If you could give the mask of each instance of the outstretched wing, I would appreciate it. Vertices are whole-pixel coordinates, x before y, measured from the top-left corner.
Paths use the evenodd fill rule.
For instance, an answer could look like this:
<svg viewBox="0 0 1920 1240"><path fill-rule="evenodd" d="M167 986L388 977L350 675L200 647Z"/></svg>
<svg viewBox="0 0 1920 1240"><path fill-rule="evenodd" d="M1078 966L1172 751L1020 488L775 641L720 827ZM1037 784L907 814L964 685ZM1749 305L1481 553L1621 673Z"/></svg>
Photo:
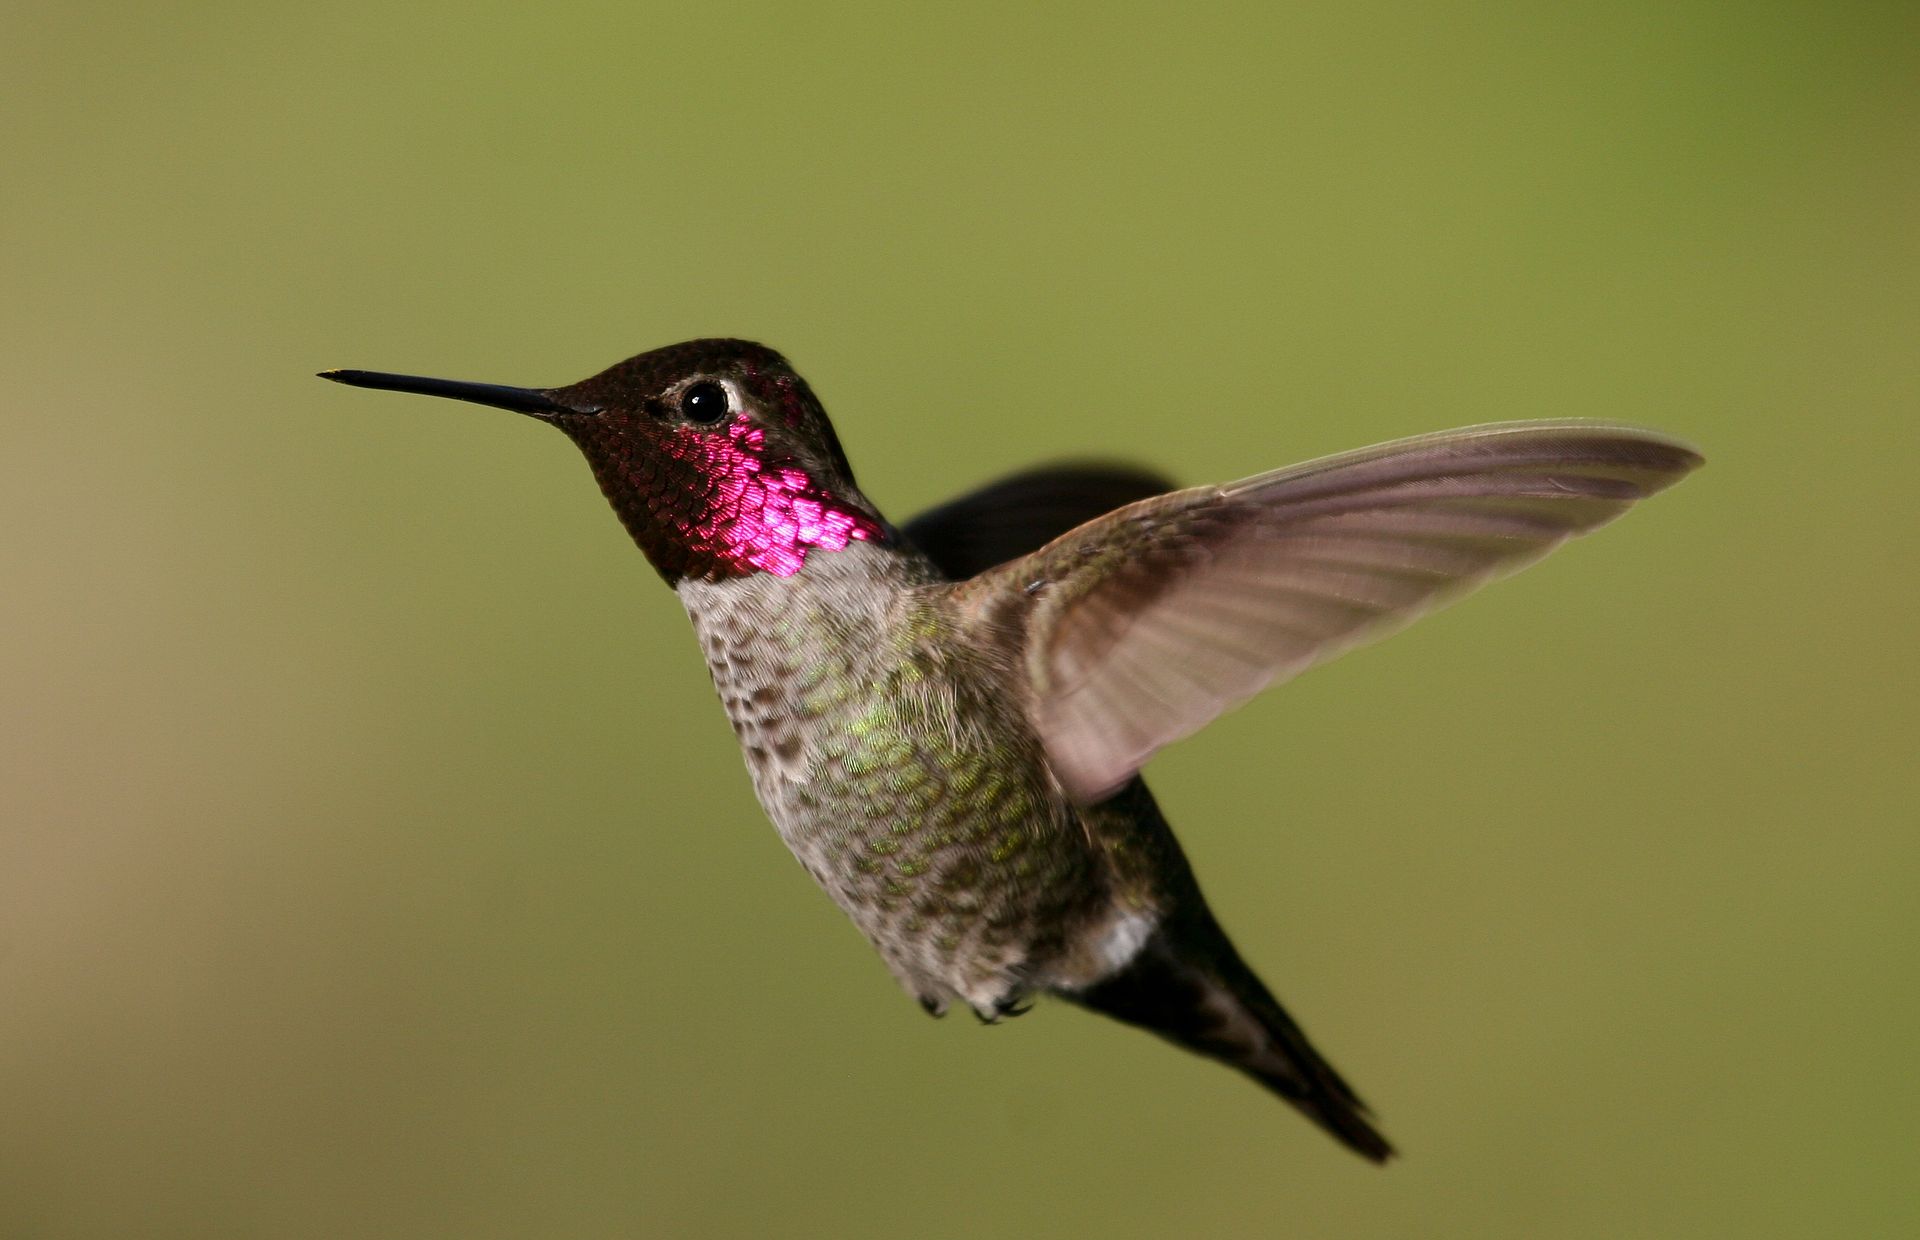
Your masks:
<svg viewBox="0 0 1920 1240"><path fill-rule="evenodd" d="M1703 461L1692 448L1656 432L1602 422L1550 421L1494 424L1398 441L1267 473L1224 486L1195 488L1138 502L1073 530L1031 554L961 586L958 599L996 624L1024 628L1024 657L1031 684L1030 716L1063 787L1080 801L1097 801L1127 781L1151 754L1259 691L1538 559L1564 541L1613 520L1635 502L1668 487Z"/></svg>
<svg viewBox="0 0 1920 1240"><path fill-rule="evenodd" d="M959 581L1031 552L1080 525L1127 504L1174 490L1174 483L1157 473L1126 465L1086 462L1041 466L997 480L917 516L902 528L906 537L928 555L948 578Z"/></svg>

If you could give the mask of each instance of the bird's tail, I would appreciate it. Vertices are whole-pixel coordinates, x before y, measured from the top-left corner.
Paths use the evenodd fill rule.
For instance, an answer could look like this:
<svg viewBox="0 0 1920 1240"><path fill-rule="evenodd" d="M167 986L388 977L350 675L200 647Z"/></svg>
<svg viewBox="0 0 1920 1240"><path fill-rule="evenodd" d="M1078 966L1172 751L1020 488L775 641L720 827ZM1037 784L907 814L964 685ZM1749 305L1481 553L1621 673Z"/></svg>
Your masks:
<svg viewBox="0 0 1920 1240"><path fill-rule="evenodd" d="M1244 1072L1281 1097L1355 1152L1379 1164L1395 1151L1372 1125L1367 1107L1328 1062L1312 1047L1303 1032L1238 956L1221 930L1208 924L1204 937L1214 940L1205 952L1181 953L1158 930L1126 966L1096 984L1065 996L1077 1003L1148 1030L1177 1045L1215 1059Z"/></svg>

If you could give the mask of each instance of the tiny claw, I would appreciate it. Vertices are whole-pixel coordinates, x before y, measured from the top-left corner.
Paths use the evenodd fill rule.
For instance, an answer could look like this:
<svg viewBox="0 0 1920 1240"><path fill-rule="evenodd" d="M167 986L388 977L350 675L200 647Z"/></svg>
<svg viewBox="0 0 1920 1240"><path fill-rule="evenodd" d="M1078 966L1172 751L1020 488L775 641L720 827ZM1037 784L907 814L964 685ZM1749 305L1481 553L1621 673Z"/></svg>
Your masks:
<svg viewBox="0 0 1920 1240"><path fill-rule="evenodd" d="M1004 1018L1022 1016L1032 1009L1032 1000L1019 996L1008 996L996 1001L991 1010L982 1012L979 1008L972 1009L977 1020L983 1025L996 1025Z"/></svg>

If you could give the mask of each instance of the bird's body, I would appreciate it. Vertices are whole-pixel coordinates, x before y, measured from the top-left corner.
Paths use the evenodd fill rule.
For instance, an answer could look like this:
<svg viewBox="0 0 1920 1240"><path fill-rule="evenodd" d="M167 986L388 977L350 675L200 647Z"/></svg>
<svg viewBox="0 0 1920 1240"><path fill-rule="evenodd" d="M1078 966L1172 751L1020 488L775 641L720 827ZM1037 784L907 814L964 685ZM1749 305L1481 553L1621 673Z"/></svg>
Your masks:
<svg viewBox="0 0 1920 1240"><path fill-rule="evenodd" d="M923 1004L941 1011L956 997L986 1015L1008 1007L1056 966L1067 942L1098 918L1104 879L1080 812L1047 790L1039 743L1020 718L1009 666L968 637L951 592L925 558L909 546L859 543L789 580L763 575L716 582L684 582L679 589L766 812L800 862L870 938L896 975Z"/></svg>
<svg viewBox="0 0 1920 1240"><path fill-rule="evenodd" d="M1165 818L1138 777L1114 796L1083 806L1061 796L1022 708L1021 668L995 645L975 605L909 541L886 546L859 542L790 580L764 575L679 586L719 695L738 736L761 804L796 858L872 942L902 985L936 1015L958 1000L987 1021L1017 1010L1036 991L1096 1006L1233 1063L1285 1093L1366 1153L1379 1157L1388 1147L1365 1123L1353 1094L1307 1044L1217 927ZM1146 994L1121 993L1122 977Z"/></svg>
<svg viewBox="0 0 1920 1240"><path fill-rule="evenodd" d="M698 341L642 355L572 387L533 391L343 371L328 377L509 406L560 426L583 449L615 511L684 603L768 817L804 867L870 939L900 983L934 1014L959 1001L987 1021L1020 1010L1029 994L1051 993L1150 1030L1249 1073L1367 1158L1390 1154L1360 1102L1243 962L1212 916L1177 842L1137 772L1149 754L1244 697L1597 526L1699 463L1691 451L1651 432L1579 423L1504 424L1404 442L1217 487L1170 492L1153 476L1111 467L1064 467L1021 475L896 529L858 489L819 402L776 353L738 341Z"/></svg>

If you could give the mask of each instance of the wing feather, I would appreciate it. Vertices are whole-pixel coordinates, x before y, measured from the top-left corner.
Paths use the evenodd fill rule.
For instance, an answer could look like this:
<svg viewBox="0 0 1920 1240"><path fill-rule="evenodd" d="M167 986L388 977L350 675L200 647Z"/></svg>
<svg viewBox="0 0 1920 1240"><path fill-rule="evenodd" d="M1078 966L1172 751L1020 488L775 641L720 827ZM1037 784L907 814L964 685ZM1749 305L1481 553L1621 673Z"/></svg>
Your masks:
<svg viewBox="0 0 1920 1240"><path fill-rule="evenodd" d="M1066 533L1030 555L1000 566L961 587L963 597L1023 625L1030 716L1063 787L1082 801L1098 800L1129 780L1152 753L1266 687L1365 641L1373 640L1607 522L1701 464L1694 449L1656 432L1601 422L1531 422L1488 425L1398 441L1253 477L1224 487L1195 488L1136 502Z"/></svg>
<svg viewBox="0 0 1920 1240"><path fill-rule="evenodd" d="M962 580L1034 550L1083 523L1137 500L1174 490L1174 484L1162 475L1132 466L1100 462L1067 462L1033 468L996 480L915 517L901 528L908 540L920 548L950 580Z"/></svg>

